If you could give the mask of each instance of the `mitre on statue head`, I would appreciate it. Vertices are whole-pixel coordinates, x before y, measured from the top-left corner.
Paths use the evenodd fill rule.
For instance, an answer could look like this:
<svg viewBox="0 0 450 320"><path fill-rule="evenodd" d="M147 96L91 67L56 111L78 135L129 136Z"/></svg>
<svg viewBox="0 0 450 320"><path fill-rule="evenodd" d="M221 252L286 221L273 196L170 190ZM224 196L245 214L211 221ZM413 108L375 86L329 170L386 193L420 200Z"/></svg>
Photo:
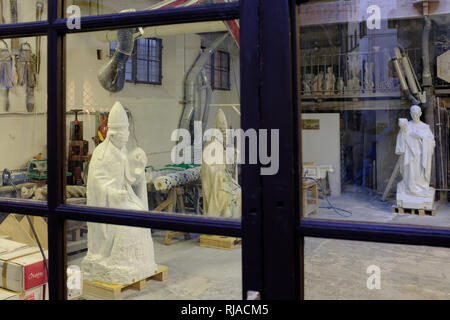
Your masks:
<svg viewBox="0 0 450 320"><path fill-rule="evenodd" d="M117 101L113 106L109 114L108 121L108 128L111 129L128 127L129 125L128 117L126 112L121 103Z"/></svg>

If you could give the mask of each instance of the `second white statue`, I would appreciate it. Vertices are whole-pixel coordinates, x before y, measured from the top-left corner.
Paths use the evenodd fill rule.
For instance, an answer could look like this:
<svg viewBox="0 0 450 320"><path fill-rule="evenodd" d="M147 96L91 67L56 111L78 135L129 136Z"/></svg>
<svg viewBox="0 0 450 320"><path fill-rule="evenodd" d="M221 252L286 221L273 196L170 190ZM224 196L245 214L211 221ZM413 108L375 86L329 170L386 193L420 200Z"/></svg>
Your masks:
<svg viewBox="0 0 450 320"><path fill-rule="evenodd" d="M395 153L400 156L400 172L403 179L397 184L397 193L396 198L398 207L417 209L425 209L429 210L433 209L435 189L430 186L430 182L432 159L435 146L434 136L428 125L420 121L420 117L422 113L419 106L413 105L410 110L412 120L408 122L406 118L400 118L399 121L400 130L397 136L397 140Z"/></svg>
<svg viewBox="0 0 450 320"><path fill-rule="evenodd" d="M127 115L120 102L116 102L110 112L108 122L108 131L106 139L96 147L89 165L89 171L87 185L87 206L134 210L148 210L147 191L145 176L145 167L147 163L147 158L144 151L138 148L129 154L125 146L128 141L129 133L129 124ZM98 281L109 284L127 285L145 279L156 273L157 267L154 257L154 249L150 229L95 223L88 223L88 252L81 265L85 280Z"/></svg>

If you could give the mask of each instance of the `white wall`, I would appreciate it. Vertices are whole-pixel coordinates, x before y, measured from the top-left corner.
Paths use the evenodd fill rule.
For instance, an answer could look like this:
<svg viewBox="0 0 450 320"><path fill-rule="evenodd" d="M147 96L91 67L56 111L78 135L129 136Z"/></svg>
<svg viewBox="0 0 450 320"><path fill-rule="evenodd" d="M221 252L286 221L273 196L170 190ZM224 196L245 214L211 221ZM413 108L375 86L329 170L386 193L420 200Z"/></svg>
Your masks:
<svg viewBox="0 0 450 320"><path fill-rule="evenodd" d="M131 111L133 117L136 137L139 145L147 153L150 165L158 168L170 163L170 152L175 143L170 140L172 132L178 127L183 108L183 83L185 75L200 51L201 37L195 34L178 35L163 37L162 80L162 85L137 84L127 83L122 91L117 93L110 93L101 87L97 79L98 70L109 60L109 43L100 43L92 32L88 34L72 34L68 36L67 45L67 110L78 109L93 111L109 111L115 101L119 101ZM232 89L228 91L214 90L211 104L235 104L240 102L239 95L239 50L230 37L231 64L232 68L230 78ZM85 121L84 126L85 140L90 140L96 133L95 122L86 115L81 115L79 119ZM240 117L231 107L223 107L229 123L234 128L240 128ZM208 126L211 125L218 107L212 107L209 115ZM102 50L103 60L97 60L97 50ZM68 121L74 120L73 114ZM134 141L130 138L131 148ZM93 151L93 143L89 152Z"/></svg>
<svg viewBox="0 0 450 320"><path fill-rule="evenodd" d="M200 51L200 36L195 34L176 35L163 38L163 63L162 68L163 76L162 85L155 85L126 83L124 90L118 93L109 93L101 87L97 79L97 73L101 66L108 61L109 44L99 42L93 33L67 35L66 99L67 110L76 109L94 111L108 111L117 99L130 110L133 116L136 136L139 144L148 154L150 165L160 167L170 162L170 152L174 142L169 141L172 131L177 128L182 111L183 87L184 76ZM26 109L24 88L16 87L10 91L10 112L4 112L1 97L0 101L0 163L0 170L22 168L38 153L46 153L47 123L47 71L46 52L47 44L46 37L41 37L41 70L38 80L38 86L35 90L35 113L28 113ZM231 91L214 91L212 104L239 104L239 50L230 38L230 44L226 44L231 52ZM90 153L95 148L91 138L96 134L95 116L82 113L78 119L84 122L84 139L90 142ZM19 21L31 21L35 19L35 1L27 1L25 6L24 1L19 1ZM230 107L223 107L229 123L233 128L240 128L240 116ZM21 43L28 41L35 53L35 38L22 38ZM211 124L218 107L211 107L208 124ZM67 134L69 130L69 124L75 117L71 114L67 114ZM9 4L4 6L6 22L9 21ZM103 60L97 60L97 49L102 50ZM142 7L151 1L141 1Z"/></svg>
<svg viewBox="0 0 450 320"><path fill-rule="evenodd" d="M302 162L314 162L315 165L332 165L334 172L332 173L328 173L329 177L330 187L332 195L340 195L341 191L340 174L340 118L338 113L302 113L302 119L319 119L320 123L320 130L302 130Z"/></svg>
<svg viewBox="0 0 450 320"><path fill-rule="evenodd" d="M35 101L35 112L29 114L26 109L26 102L25 87L16 86L10 90L9 98L10 102L10 107L9 112L5 112L4 107L4 99L0 99L0 168L1 172L4 168L13 169L18 169L26 166L27 162L31 160L33 156L39 153L46 154L47 119L46 115L47 109L47 63L46 55L47 41L45 35L41 39L41 67L37 85L34 91ZM28 1L18 1L18 22L35 21L35 1L26 0ZM28 42L35 54L35 37L20 38L20 44ZM10 22L10 16L9 1L4 1L4 15L6 22ZM6 40L9 48L11 49L11 40ZM43 15L43 19L46 19L46 8Z"/></svg>

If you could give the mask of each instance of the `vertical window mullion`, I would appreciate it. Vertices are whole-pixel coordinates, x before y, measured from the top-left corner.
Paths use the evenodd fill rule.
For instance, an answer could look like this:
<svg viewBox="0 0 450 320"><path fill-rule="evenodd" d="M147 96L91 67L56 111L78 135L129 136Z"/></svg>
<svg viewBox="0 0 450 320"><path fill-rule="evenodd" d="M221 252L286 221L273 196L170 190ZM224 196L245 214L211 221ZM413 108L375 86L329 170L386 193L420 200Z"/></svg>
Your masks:
<svg viewBox="0 0 450 320"><path fill-rule="evenodd" d="M138 44L138 40L135 40L135 44L131 58L132 60L132 78L134 83L138 82L137 81L137 60L138 50L137 48Z"/></svg>
<svg viewBox="0 0 450 320"><path fill-rule="evenodd" d="M159 68L159 76L158 80L159 84L162 84L162 39L158 39L158 50L159 54L158 59L159 57L159 64L158 62Z"/></svg>
<svg viewBox="0 0 450 320"><path fill-rule="evenodd" d="M211 86L213 90L216 88L215 81L215 74L214 70L215 68L215 57L214 57L216 53L213 53L210 58L210 68L211 82Z"/></svg>
<svg viewBox="0 0 450 320"><path fill-rule="evenodd" d="M64 219L58 216L55 210L64 200L64 188L65 184L64 177L65 167L64 163L65 147L65 135L60 133L65 132L65 126L64 81L65 81L63 64L64 60L64 34L59 34L52 23L63 14L62 9L59 13L57 8L62 8L62 1L52 0L48 0L48 15L49 25L47 33L47 87L48 105L47 122L48 182L48 205L49 209L48 216L48 246L49 266L48 280L50 300L63 300L66 296L66 290L65 281L66 277L65 262L65 252Z"/></svg>
<svg viewBox="0 0 450 320"><path fill-rule="evenodd" d="M147 57L146 66L147 64L147 82L149 83L153 83L153 82L150 77L150 39L146 39Z"/></svg>

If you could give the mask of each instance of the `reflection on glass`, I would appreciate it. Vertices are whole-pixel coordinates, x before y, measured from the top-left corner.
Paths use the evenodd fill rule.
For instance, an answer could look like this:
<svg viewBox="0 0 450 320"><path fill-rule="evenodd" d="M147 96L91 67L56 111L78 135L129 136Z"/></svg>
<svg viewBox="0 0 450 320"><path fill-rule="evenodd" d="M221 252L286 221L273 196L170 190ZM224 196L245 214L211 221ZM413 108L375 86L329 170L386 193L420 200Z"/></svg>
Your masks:
<svg viewBox="0 0 450 320"><path fill-rule="evenodd" d="M0 161L1 178L0 183L0 198L28 199L38 201L47 201L47 143L46 139L47 115L47 86L46 37L34 37L32 38L0 39L0 129L1 134L0 145L1 154ZM14 41L17 41L17 48L14 50Z"/></svg>
<svg viewBox="0 0 450 320"><path fill-rule="evenodd" d="M86 300L107 300L124 299L141 300L186 299L202 300L219 299L242 299L241 278L241 248L237 243L226 249L211 245L213 236L158 230L90 223L68 221L67 250L68 298ZM227 237L221 237L224 244L238 239ZM107 233L98 233L100 228Z"/></svg>
<svg viewBox="0 0 450 320"><path fill-rule="evenodd" d="M0 259L2 276L0 282L0 300L48 300L48 287L47 283L48 259L48 252L47 223L45 218L15 214L0 213Z"/></svg>
<svg viewBox="0 0 450 320"><path fill-rule="evenodd" d="M446 7L436 6L425 19L412 3L401 5L395 2L367 1L312 1L298 6L299 88L301 103L302 165L304 217L417 224L441 226L450 226L448 199L449 153L448 113L446 108L450 102L446 94L450 87L450 83L442 70L447 70L450 13Z"/></svg>
<svg viewBox="0 0 450 320"><path fill-rule="evenodd" d="M71 6L75 5L79 7L80 12L82 16L89 16L133 11L154 10L186 7L193 6L201 6L218 4L223 3L237 2L239 0L142 0L138 1L134 0L130 1L114 0L110 0L106 1L102 0L93 0L89 1L75 0L70 1L66 1L68 16L75 11Z"/></svg>
<svg viewBox="0 0 450 320"><path fill-rule="evenodd" d="M446 300L450 298L449 259L450 250L445 248L365 242L306 237L304 250L305 290L305 299L310 300L423 300Z"/></svg>
<svg viewBox="0 0 450 320"><path fill-rule="evenodd" d="M241 219L241 192L238 160L239 140L230 136L229 129L240 129L239 78L239 39L229 32L224 21L145 28L142 34L133 29L67 35L67 99L68 185L66 191L68 203L120 209L165 211L202 216Z"/></svg>
<svg viewBox="0 0 450 320"><path fill-rule="evenodd" d="M47 20L47 0L38 0L34 1L24 0L10 0L6 1L1 1L0 6L0 24L12 24L26 22L44 21ZM15 46L13 42L13 49Z"/></svg>

